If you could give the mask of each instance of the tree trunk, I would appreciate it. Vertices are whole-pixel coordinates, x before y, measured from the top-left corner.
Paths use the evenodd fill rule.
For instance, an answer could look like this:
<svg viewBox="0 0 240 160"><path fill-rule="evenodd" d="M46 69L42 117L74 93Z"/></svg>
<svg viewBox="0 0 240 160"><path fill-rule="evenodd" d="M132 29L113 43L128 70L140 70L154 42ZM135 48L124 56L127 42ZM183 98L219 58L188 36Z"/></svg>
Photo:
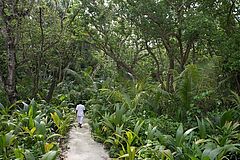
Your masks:
<svg viewBox="0 0 240 160"><path fill-rule="evenodd" d="M47 101L45 102L50 102L52 98L55 88L56 84L56 80L55 77L54 77L51 84L47 95L45 99Z"/></svg>
<svg viewBox="0 0 240 160"><path fill-rule="evenodd" d="M7 93L10 103L14 103L17 99L16 81L16 56L15 39L13 33L13 31L10 26L9 27L6 23L6 34L5 32L6 38L7 41L6 41L8 57L8 73L7 78L5 84L5 89Z"/></svg>
<svg viewBox="0 0 240 160"><path fill-rule="evenodd" d="M41 33L41 41L40 50L37 56L36 62L36 66L35 75L34 82L33 93L33 97L37 97L36 96L39 90L39 85L40 71L42 64L43 51L44 43L44 38L43 23L43 11L41 7L39 9L39 25Z"/></svg>
<svg viewBox="0 0 240 160"><path fill-rule="evenodd" d="M0 86L3 85L4 85L3 75L1 71L1 68L0 71Z"/></svg>
<svg viewBox="0 0 240 160"><path fill-rule="evenodd" d="M195 45L193 44L192 58L192 63L195 64L196 62L196 56Z"/></svg>
<svg viewBox="0 0 240 160"><path fill-rule="evenodd" d="M175 66L174 61L175 57L174 56L173 48L170 42L169 37L165 38L162 38L164 47L165 47L168 57L169 61L169 68L167 77L167 81L166 88L168 92L172 93L174 91L173 84L174 77L173 75L173 71Z"/></svg>
<svg viewBox="0 0 240 160"><path fill-rule="evenodd" d="M35 70L35 74L33 80L33 90L32 91L33 97L36 97L37 94L39 89L39 71L40 69L38 61L39 61L37 58L36 63Z"/></svg>
<svg viewBox="0 0 240 160"><path fill-rule="evenodd" d="M53 72L52 79L51 83L49 87L48 92L45 98L46 102L50 102L53 96L54 91L57 85L57 83L59 83L58 79L59 77L59 71L60 71L58 67L58 69L56 68Z"/></svg>
<svg viewBox="0 0 240 160"><path fill-rule="evenodd" d="M2 34L5 39L7 51L8 60L7 67L7 74L5 78L1 74L1 78L4 82L4 88L7 94L10 103L14 103L17 99L16 80L16 49L17 43L19 36L16 29L18 28L22 18L27 15L30 11L31 6L32 6L34 1L33 0L30 4L30 8L22 9L22 7L20 4L25 5L25 1L24 3L18 0L14 1L8 0L0 0L0 18L2 23L1 30Z"/></svg>
<svg viewBox="0 0 240 160"><path fill-rule="evenodd" d="M160 64L157 57L156 56L152 51L150 47L148 45L146 41L145 46L146 44L146 48L149 54L150 54L156 65L157 70L156 75L157 80L159 81L163 88L164 88L162 78L161 80L160 73Z"/></svg>
<svg viewBox="0 0 240 160"><path fill-rule="evenodd" d="M235 77L236 85L237 92L240 96L240 73L236 73L234 77Z"/></svg>
<svg viewBox="0 0 240 160"><path fill-rule="evenodd" d="M170 56L169 56L169 67L167 79L167 91L172 93L174 91L173 84L174 76L173 78L174 63L174 57Z"/></svg>

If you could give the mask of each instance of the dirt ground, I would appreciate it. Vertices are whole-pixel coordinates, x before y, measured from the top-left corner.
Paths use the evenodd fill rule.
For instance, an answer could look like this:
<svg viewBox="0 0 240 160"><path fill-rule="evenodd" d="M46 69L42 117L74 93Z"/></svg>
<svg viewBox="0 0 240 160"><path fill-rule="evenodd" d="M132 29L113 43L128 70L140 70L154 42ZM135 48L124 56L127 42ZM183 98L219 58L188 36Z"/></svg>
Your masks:
<svg viewBox="0 0 240 160"><path fill-rule="evenodd" d="M96 142L92 139L91 135L87 121L89 120L85 119L84 118L84 123L82 128L76 127L72 127L72 128L69 133L68 148L69 148L65 155L66 159L67 160L110 160L110 159L107 153L104 149L102 144ZM77 126L77 125L78 124L74 125Z"/></svg>

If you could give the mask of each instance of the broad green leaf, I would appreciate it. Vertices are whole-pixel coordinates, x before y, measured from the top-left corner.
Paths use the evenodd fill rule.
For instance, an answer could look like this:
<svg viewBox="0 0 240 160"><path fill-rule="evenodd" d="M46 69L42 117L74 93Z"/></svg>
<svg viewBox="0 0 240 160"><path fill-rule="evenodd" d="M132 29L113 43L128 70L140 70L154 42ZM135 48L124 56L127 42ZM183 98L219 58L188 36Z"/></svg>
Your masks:
<svg viewBox="0 0 240 160"><path fill-rule="evenodd" d="M50 140L52 138L58 137L62 137L62 135L58 134L53 134L49 136L49 138L48 136L46 140Z"/></svg>
<svg viewBox="0 0 240 160"><path fill-rule="evenodd" d="M37 113L37 104L34 99L32 99L29 106L31 107L29 107L28 116L34 118L35 118L35 117Z"/></svg>
<svg viewBox="0 0 240 160"><path fill-rule="evenodd" d="M201 119L201 121L197 118L199 117L196 117L198 125L199 133L201 138L204 139L205 139L207 135L206 130L206 126L203 119Z"/></svg>
<svg viewBox="0 0 240 160"><path fill-rule="evenodd" d="M30 117L29 120L28 126L29 128L33 128L35 125L33 117Z"/></svg>
<svg viewBox="0 0 240 160"><path fill-rule="evenodd" d="M213 150L209 153L209 157L211 160L215 160L219 154L224 150L222 149L224 148L220 147L218 148L217 148Z"/></svg>
<svg viewBox="0 0 240 160"><path fill-rule="evenodd" d="M193 127L195 128L188 129L188 130L184 132L184 137L185 137L189 134L198 127Z"/></svg>
<svg viewBox="0 0 240 160"><path fill-rule="evenodd" d="M0 113L4 114L2 115L7 115L8 114L4 106L0 103Z"/></svg>
<svg viewBox="0 0 240 160"><path fill-rule="evenodd" d="M54 147L54 143L46 143L44 146L45 152L47 153L48 152Z"/></svg>
<svg viewBox="0 0 240 160"><path fill-rule="evenodd" d="M40 160L56 160L58 153L57 151L50 151L45 154L43 156Z"/></svg>
<svg viewBox="0 0 240 160"><path fill-rule="evenodd" d="M167 149L168 150L161 150L161 152L165 157L163 157L164 159L166 156L167 160L174 160L174 159L173 155L171 151Z"/></svg>
<svg viewBox="0 0 240 160"><path fill-rule="evenodd" d="M46 126L45 122L41 121L39 124L37 121L35 121L36 129L37 134L45 135L46 133Z"/></svg>
<svg viewBox="0 0 240 160"><path fill-rule="evenodd" d="M0 109L3 109L4 111L5 108L0 102Z"/></svg>
<svg viewBox="0 0 240 160"><path fill-rule="evenodd" d="M28 150L26 150L24 154L26 160L35 160L35 158L33 154Z"/></svg>
<svg viewBox="0 0 240 160"><path fill-rule="evenodd" d="M14 150L15 158L16 158L20 160L24 160L24 150L19 148L17 148Z"/></svg>
<svg viewBox="0 0 240 160"><path fill-rule="evenodd" d="M4 147L5 149L6 144L6 140L5 135L0 135L0 151L3 152Z"/></svg>
<svg viewBox="0 0 240 160"><path fill-rule="evenodd" d="M125 158L129 157L129 154L126 154L119 156L118 159Z"/></svg>
<svg viewBox="0 0 240 160"><path fill-rule="evenodd" d="M207 160L207 158L210 158L209 155L211 152L212 151L216 148L216 145L212 143L207 143L205 147L205 149L202 154L201 159L205 160L206 159Z"/></svg>
<svg viewBox="0 0 240 160"><path fill-rule="evenodd" d="M220 124L222 128L227 121L232 121L233 119L233 110L229 110L229 111L224 112L222 116L221 115Z"/></svg>
<svg viewBox="0 0 240 160"><path fill-rule="evenodd" d="M23 110L24 112L28 112L29 108L29 105L27 103L23 102L22 103L24 106Z"/></svg>
<svg viewBox="0 0 240 160"><path fill-rule="evenodd" d="M179 146L180 146L184 137L183 136L183 126L181 123L178 129L177 128L176 137L176 145Z"/></svg>
<svg viewBox="0 0 240 160"><path fill-rule="evenodd" d="M144 123L144 121L140 122L141 121L138 121L135 126L134 128L134 132L137 136L141 128Z"/></svg>
<svg viewBox="0 0 240 160"><path fill-rule="evenodd" d="M59 130L60 126L60 123L61 121L57 113L55 112L50 114L52 115L51 116L55 124L58 128Z"/></svg>
<svg viewBox="0 0 240 160"><path fill-rule="evenodd" d="M10 144L11 146L13 142L16 138L16 137L13 133L14 131L13 130L9 132L6 134L6 145L10 146Z"/></svg>

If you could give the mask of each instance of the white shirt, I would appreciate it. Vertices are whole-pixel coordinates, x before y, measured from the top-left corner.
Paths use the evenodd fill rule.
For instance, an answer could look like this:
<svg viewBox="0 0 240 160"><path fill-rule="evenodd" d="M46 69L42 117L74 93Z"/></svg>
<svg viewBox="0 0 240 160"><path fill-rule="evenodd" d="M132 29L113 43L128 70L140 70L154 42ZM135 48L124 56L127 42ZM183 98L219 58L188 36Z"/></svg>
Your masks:
<svg viewBox="0 0 240 160"><path fill-rule="evenodd" d="M85 110L85 106L81 104L79 104L76 106L77 116L84 116L84 112L83 111Z"/></svg>

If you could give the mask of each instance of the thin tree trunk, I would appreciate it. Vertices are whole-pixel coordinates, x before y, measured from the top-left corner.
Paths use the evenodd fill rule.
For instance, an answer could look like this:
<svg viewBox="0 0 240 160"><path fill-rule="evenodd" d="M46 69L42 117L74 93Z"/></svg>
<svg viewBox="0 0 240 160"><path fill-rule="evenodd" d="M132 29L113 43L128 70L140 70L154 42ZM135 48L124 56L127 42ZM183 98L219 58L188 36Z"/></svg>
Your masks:
<svg viewBox="0 0 240 160"><path fill-rule="evenodd" d="M48 92L47 96L45 98L46 102L50 102L52 98L54 92L57 82L58 75L57 71L54 71L53 76L53 78L50 86Z"/></svg>
<svg viewBox="0 0 240 160"><path fill-rule="evenodd" d="M184 55L183 45L182 38L182 31L179 27L178 31L178 35L176 36L178 43L179 47L180 61L179 60L180 64L180 71L182 72L183 71L185 66Z"/></svg>
<svg viewBox="0 0 240 160"><path fill-rule="evenodd" d="M240 74L236 73L234 77L235 77L236 83L237 93L240 94Z"/></svg>
<svg viewBox="0 0 240 160"><path fill-rule="evenodd" d="M174 91L173 84L174 76L173 78L174 63L174 57L171 57L170 55L169 60L169 67L167 79L167 91L169 92L173 92Z"/></svg>
<svg viewBox="0 0 240 160"><path fill-rule="evenodd" d="M146 48L148 52L152 57L155 62L157 69L157 71L156 76L158 80L160 83L161 84L163 85L163 82L160 76L160 64L156 56L152 51L150 47L148 45L146 41L145 45L146 43Z"/></svg>
<svg viewBox="0 0 240 160"><path fill-rule="evenodd" d="M56 85L56 80L54 76L51 84L52 85L50 85L48 93L45 99L47 101L45 102L50 102L52 98Z"/></svg>
<svg viewBox="0 0 240 160"><path fill-rule="evenodd" d="M3 75L1 71L1 68L0 70L0 85L4 85Z"/></svg>
<svg viewBox="0 0 240 160"><path fill-rule="evenodd" d="M42 13L43 15L42 10L42 9L40 6L39 11L39 25L41 33L41 38L40 53L38 54L38 58L36 60L36 68L35 73L34 84L33 91L33 95L35 98L37 94L39 89L39 85L40 71L42 63L41 61L42 61L43 52L44 40L43 24Z"/></svg>
<svg viewBox="0 0 240 160"><path fill-rule="evenodd" d="M192 58L192 63L195 64L196 62L196 56L195 45L193 44Z"/></svg>

